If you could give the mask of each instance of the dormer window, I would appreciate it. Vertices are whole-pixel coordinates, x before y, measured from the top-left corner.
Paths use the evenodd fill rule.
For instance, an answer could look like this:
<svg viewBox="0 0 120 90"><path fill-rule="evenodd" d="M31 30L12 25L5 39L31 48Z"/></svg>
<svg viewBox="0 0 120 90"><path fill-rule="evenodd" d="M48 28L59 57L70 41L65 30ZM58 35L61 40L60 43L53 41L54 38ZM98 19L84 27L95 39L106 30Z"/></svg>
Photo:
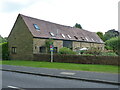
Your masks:
<svg viewBox="0 0 120 90"><path fill-rule="evenodd" d="M64 39L65 37L65 35L63 34L61 34Z"/></svg>
<svg viewBox="0 0 120 90"><path fill-rule="evenodd" d="M52 37L55 37L54 33L50 32L49 32Z"/></svg>
<svg viewBox="0 0 120 90"><path fill-rule="evenodd" d="M39 31L40 29L38 25L37 24L33 24L35 29Z"/></svg>
<svg viewBox="0 0 120 90"><path fill-rule="evenodd" d="M67 34L68 38L72 38L70 37L72 36L68 35Z"/></svg>

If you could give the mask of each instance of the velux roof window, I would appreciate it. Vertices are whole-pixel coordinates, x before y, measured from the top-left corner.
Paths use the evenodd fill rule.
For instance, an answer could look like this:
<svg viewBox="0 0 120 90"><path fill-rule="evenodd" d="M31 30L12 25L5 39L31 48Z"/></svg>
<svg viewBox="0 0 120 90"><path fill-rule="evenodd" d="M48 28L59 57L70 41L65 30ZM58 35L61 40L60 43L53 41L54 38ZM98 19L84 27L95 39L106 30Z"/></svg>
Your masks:
<svg viewBox="0 0 120 90"><path fill-rule="evenodd" d="M35 29L38 30L40 30L39 26L37 24L33 24Z"/></svg>
<svg viewBox="0 0 120 90"><path fill-rule="evenodd" d="M89 41L87 37L85 37L87 41Z"/></svg>
<svg viewBox="0 0 120 90"><path fill-rule="evenodd" d="M92 38L93 43L94 41L94 39Z"/></svg>
<svg viewBox="0 0 120 90"><path fill-rule="evenodd" d="M54 33L50 32L49 32L51 36L55 37Z"/></svg>
<svg viewBox="0 0 120 90"><path fill-rule="evenodd" d="M65 35L63 34L61 34L64 39L65 37Z"/></svg>
<svg viewBox="0 0 120 90"><path fill-rule="evenodd" d="M78 39L78 37L76 36L73 37L76 39Z"/></svg>
<svg viewBox="0 0 120 90"><path fill-rule="evenodd" d="M70 37L72 36L68 35L67 34L68 38L72 38Z"/></svg>

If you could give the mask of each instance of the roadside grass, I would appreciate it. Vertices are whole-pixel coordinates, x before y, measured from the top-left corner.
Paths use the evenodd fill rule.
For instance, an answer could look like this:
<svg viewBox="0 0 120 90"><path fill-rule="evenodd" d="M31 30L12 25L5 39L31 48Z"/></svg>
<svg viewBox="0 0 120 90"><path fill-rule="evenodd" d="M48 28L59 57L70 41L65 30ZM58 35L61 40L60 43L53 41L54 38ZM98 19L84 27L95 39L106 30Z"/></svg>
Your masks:
<svg viewBox="0 0 120 90"><path fill-rule="evenodd" d="M10 65L23 66L33 67L48 68L63 69L68 70L72 70L87 71L99 72L112 73L119 73L118 70L119 67L118 66L108 65L100 65L86 64L80 64L66 63L60 63L52 62L54 63L48 62L42 62L34 61L30 61L16 60L17 61L13 60L3 60L5 61L0 61L0 64Z"/></svg>

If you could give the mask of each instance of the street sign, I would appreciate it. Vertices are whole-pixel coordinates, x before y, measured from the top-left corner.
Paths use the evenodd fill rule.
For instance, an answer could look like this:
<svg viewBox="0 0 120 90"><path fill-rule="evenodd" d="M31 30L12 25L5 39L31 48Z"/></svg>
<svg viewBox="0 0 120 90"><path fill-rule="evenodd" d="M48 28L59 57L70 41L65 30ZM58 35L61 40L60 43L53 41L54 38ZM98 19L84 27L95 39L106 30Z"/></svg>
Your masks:
<svg viewBox="0 0 120 90"><path fill-rule="evenodd" d="M50 51L53 52L54 48L54 46L52 45L50 45Z"/></svg>
<svg viewBox="0 0 120 90"><path fill-rule="evenodd" d="M51 55L51 62L53 62L53 56L54 46L52 45L50 45L50 49Z"/></svg>

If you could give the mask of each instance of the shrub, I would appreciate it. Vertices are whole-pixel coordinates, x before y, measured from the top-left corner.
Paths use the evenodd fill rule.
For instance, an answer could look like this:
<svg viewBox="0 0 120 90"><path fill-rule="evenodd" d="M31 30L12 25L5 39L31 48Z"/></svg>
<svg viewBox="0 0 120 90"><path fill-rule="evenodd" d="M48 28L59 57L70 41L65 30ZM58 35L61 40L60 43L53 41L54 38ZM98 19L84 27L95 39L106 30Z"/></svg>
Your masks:
<svg viewBox="0 0 120 90"><path fill-rule="evenodd" d="M101 50L100 50L96 48L93 47L84 52L84 54L96 55L100 55L101 54Z"/></svg>
<svg viewBox="0 0 120 90"><path fill-rule="evenodd" d="M6 42L2 44L2 59L4 60L8 60L9 58L8 45L8 43Z"/></svg>
<svg viewBox="0 0 120 90"><path fill-rule="evenodd" d="M120 55L119 49L120 47L120 37L115 37L113 38L112 38L108 40L105 42L106 46L111 48L116 54Z"/></svg>
<svg viewBox="0 0 120 90"><path fill-rule="evenodd" d="M118 56L116 53L112 52L102 52L101 55L104 56Z"/></svg>
<svg viewBox="0 0 120 90"><path fill-rule="evenodd" d="M64 47L59 50L59 54L75 54L77 53L68 48Z"/></svg>

